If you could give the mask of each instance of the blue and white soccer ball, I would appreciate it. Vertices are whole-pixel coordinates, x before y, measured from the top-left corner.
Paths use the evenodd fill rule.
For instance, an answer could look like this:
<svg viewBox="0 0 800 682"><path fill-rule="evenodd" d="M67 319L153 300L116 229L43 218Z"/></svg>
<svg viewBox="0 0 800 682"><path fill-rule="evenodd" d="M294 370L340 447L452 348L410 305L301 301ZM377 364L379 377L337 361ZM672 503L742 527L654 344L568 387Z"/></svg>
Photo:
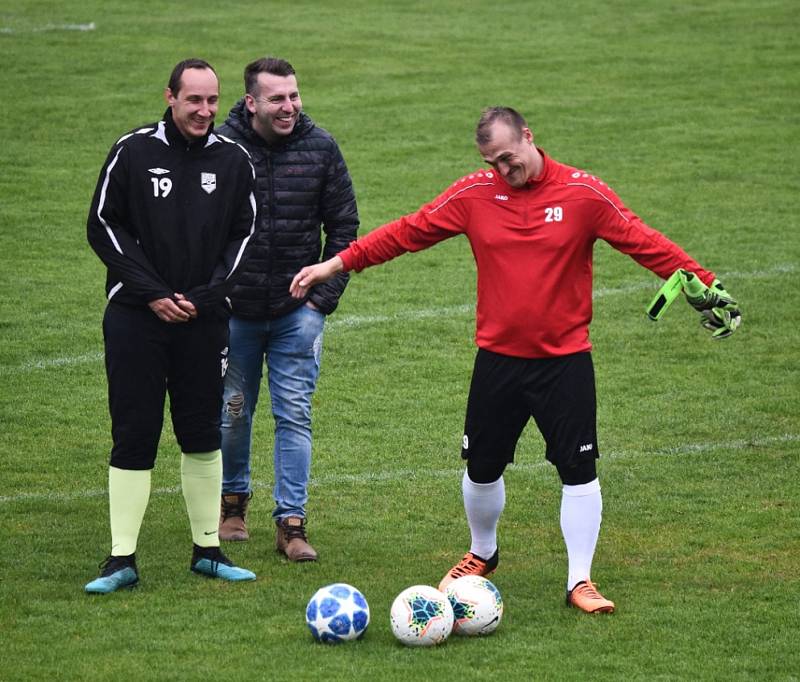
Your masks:
<svg viewBox="0 0 800 682"><path fill-rule="evenodd" d="M493 583L484 577L475 575L467 575L453 581L445 588L445 592L452 606L455 618L453 632L458 635L485 635L494 631L500 623L505 608L500 593Z"/></svg>
<svg viewBox="0 0 800 682"><path fill-rule="evenodd" d="M454 621L453 609L446 595L433 587L425 585L415 585L404 590L396 597L391 607L390 618L392 631L396 638L407 646L431 646L443 642L451 633Z"/></svg>
<svg viewBox="0 0 800 682"><path fill-rule="evenodd" d="M321 588L311 597L306 609L306 622L314 638L318 641L328 643L336 643L360 638L366 630L370 620L369 606L363 594L353 586L343 583L334 583Z"/></svg>

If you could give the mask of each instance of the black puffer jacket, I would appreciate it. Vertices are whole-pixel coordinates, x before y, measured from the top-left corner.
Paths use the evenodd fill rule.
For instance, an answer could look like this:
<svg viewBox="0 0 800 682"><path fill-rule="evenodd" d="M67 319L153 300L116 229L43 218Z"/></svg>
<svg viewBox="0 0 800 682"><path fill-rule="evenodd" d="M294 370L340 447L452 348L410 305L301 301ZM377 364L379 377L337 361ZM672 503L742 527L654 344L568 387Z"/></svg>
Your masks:
<svg viewBox="0 0 800 682"><path fill-rule="evenodd" d="M234 315L251 319L272 319L284 315L304 303L290 296L289 286L294 275L303 267L334 256L356 238L359 223L355 197L350 176L338 145L329 133L316 125L306 114L301 113L292 133L278 143L271 146L252 129L251 117L242 98L233 108L224 124L215 131L238 142L249 151L255 168L257 195L260 206L260 225L251 245L248 258L230 297ZM348 281L347 275L340 274L329 282L318 285L309 292L308 298L326 315L334 311ZM321 233L324 229L326 236L323 250Z"/></svg>

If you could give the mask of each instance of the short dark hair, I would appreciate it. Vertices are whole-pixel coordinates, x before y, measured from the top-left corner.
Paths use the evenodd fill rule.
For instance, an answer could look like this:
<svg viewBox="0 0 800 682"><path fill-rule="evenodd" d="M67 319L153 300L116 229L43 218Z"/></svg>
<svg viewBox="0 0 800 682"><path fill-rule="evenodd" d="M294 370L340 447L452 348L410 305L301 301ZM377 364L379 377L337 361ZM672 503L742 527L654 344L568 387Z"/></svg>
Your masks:
<svg viewBox="0 0 800 682"><path fill-rule="evenodd" d="M296 74L294 69L290 63L283 59L268 56L255 60L246 66L244 72L244 78L245 92L251 95L257 95L258 85L257 78L260 73L267 73L284 77Z"/></svg>
<svg viewBox="0 0 800 682"><path fill-rule="evenodd" d="M510 129L518 132L518 139L521 138L523 129L528 127L526 120L519 112L510 107L495 106L484 109L479 119L476 129L476 141L479 146L487 144L491 139L491 127L496 121L500 121L506 124Z"/></svg>
<svg viewBox="0 0 800 682"><path fill-rule="evenodd" d="M183 72L187 69L210 69L216 76L216 72L212 66L204 60L197 58L191 58L179 62L173 69L168 82L168 86L173 96L177 96L182 84L181 80Z"/></svg>

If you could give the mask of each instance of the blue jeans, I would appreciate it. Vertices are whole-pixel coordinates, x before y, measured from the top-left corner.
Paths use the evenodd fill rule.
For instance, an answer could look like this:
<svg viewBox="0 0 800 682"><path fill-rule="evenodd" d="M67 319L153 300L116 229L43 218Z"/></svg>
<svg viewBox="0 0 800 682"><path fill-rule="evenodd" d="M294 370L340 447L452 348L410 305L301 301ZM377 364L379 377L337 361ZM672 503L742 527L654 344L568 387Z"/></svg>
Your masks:
<svg viewBox="0 0 800 682"><path fill-rule="evenodd" d="M274 443L274 518L293 516L304 517L311 460L311 401L319 373L325 315L307 305L303 305L285 316L271 320L250 320L234 317L230 319L229 363L225 378L222 413L223 493L249 493L251 489L251 459L252 427L265 361L275 426Z"/></svg>

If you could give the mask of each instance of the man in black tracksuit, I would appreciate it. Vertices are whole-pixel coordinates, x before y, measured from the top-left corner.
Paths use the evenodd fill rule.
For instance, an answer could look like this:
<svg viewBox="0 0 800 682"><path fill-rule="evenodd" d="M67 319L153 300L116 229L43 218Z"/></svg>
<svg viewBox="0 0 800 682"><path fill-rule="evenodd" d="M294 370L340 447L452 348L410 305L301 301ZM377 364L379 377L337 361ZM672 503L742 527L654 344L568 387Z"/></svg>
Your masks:
<svg viewBox="0 0 800 682"><path fill-rule="evenodd" d="M130 132L115 143L100 173L87 224L88 241L107 267L106 291L108 299L103 325L113 442L109 471L109 489L112 548L98 578L85 585L86 592L105 594L138 582L135 552L142 519L149 499L151 471L154 465L163 421L165 394L169 392L173 428L182 451L181 479L194 542L191 569L197 573L228 580L254 580L254 573L234 566L220 551L217 524L221 479L220 414L228 341L228 294L257 224L253 167L245 150L213 133L213 121L218 106L219 88L216 74L208 63L194 58L177 64L165 93L169 107L161 121Z"/></svg>
<svg viewBox="0 0 800 682"><path fill-rule="evenodd" d="M231 296L229 372L226 376L222 422L223 486L219 537L224 540L246 540L245 510L251 493L250 457L252 423L265 362L275 426L274 455L274 516L277 548L291 561L315 561L318 555L307 539L305 530L307 491L311 460L311 399L317 382L325 317L334 311L349 279L344 275L312 289L302 300L293 299L288 290L293 277L303 267L333 256L356 238L358 219L355 196L346 165L335 139L303 113L294 68L284 60L270 57L254 61L244 69L246 95L233 108L219 132L246 147L254 162L261 219L249 258Z"/></svg>

